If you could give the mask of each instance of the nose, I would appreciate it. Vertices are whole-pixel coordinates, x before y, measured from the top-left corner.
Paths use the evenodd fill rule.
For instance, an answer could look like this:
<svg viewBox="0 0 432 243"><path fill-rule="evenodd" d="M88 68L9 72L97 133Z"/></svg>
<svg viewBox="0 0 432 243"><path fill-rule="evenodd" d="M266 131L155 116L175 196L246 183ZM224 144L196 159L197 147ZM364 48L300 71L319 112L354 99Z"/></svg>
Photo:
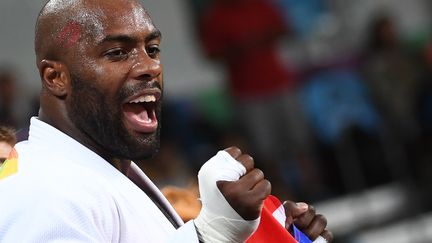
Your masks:
<svg viewBox="0 0 432 243"><path fill-rule="evenodd" d="M145 50L140 50L138 54L136 56L136 60L132 68L131 73L132 78L143 81L152 81L154 80L160 82L162 81L158 79L161 78L163 69L162 66L160 59L149 56Z"/></svg>

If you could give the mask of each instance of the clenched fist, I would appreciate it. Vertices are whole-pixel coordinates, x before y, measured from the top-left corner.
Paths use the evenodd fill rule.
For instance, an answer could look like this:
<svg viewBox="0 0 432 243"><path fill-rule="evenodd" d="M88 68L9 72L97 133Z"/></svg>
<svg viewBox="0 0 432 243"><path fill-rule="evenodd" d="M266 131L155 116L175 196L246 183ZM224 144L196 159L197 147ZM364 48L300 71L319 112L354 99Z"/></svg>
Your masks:
<svg viewBox="0 0 432 243"><path fill-rule="evenodd" d="M271 185L269 181L264 178L264 173L260 170L254 167L254 160L250 155L241 153L242 152L238 147L231 147L224 150L229 154L246 168L246 174L236 181L218 181L217 186L225 198L234 210L245 220L252 220L256 219L260 216L264 200L271 194Z"/></svg>
<svg viewBox="0 0 432 243"><path fill-rule="evenodd" d="M306 234L309 238L315 242L316 238L322 237L325 241L329 243L333 241L333 235L330 231L326 229L327 224L327 220L322 214L317 214L314 207L305 203L295 203L291 201L285 201L284 204L286 215L287 217L285 226L288 231L293 224Z"/></svg>
<svg viewBox="0 0 432 243"><path fill-rule="evenodd" d="M265 198L270 194L271 188L270 183L264 179L263 173L259 170L254 168L254 163L252 157L246 154L242 154L241 150L235 147L231 147L223 151L220 151L202 166L198 174L198 179L200 195L202 203L202 210L194 222L202 242L244 242L257 228L259 223L259 219Z"/></svg>

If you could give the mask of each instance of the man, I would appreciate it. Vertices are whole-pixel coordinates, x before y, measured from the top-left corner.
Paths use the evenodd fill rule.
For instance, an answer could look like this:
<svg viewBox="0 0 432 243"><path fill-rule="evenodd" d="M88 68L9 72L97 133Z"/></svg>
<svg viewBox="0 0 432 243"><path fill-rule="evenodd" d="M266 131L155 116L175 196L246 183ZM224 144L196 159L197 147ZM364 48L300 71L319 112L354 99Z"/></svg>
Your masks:
<svg viewBox="0 0 432 243"><path fill-rule="evenodd" d="M313 198L322 193L317 192L322 185L318 169L312 134L300 98L300 90L302 83L297 70L281 58L279 43L291 34L282 14L273 1L265 0L212 0L207 10L200 21L200 33L203 49L208 57L219 64L225 69L227 76L227 86L232 99L235 112L235 119L248 139L258 161L264 161L260 166L266 170L266 175L272 180L272 189L279 194L285 195L289 191L290 196L298 197L304 195ZM290 177L283 173L288 167L290 171Z"/></svg>
<svg viewBox="0 0 432 243"><path fill-rule="evenodd" d="M8 156L16 142L16 138L14 130L10 128L4 126L0 126L0 166L1 166Z"/></svg>
<svg viewBox="0 0 432 243"><path fill-rule="evenodd" d="M156 187L131 160L139 161L152 156L158 151L160 110L163 89L160 55L161 33L156 29L144 8L136 0L51 0L44 6L37 20L35 41L36 57L42 83L41 106L38 118L32 118L28 140L15 146L15 151L6 163L8 172L0 182L0 194L6 196L0 200L0 208L5 209L0 216L0 240L6 242L241 242L247 239L257 227L263 201L270 194L270 185L260 170L254 168L253 159L235 147L221 151L204 165L199 175L202 210L195 220L184 224ZM293 207L290 214L306 221L304 230L315 238L320 234L331 239L331 235L325 230L325 220L303 205Z"/></svg>

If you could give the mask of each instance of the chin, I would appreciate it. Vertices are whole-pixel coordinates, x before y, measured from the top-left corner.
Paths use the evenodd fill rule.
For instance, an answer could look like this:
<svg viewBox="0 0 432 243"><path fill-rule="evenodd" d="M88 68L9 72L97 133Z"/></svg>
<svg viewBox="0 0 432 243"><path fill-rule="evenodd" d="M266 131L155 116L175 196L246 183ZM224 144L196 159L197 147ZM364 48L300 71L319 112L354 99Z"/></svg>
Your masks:
<svg viewBox="0 0 432 243"><path fill-rule="evenodd" d="M136 161L148 159L150 159L157 155L159 151L160 147L159 137L157 134L153 134L153 135L142 138L136 139L134 144L129 144L125 150L126 150L124 154L128 159Z"/></svg>
<svg viewBox="0 0 432 243"><path fill-rule="evenodd" d="M119 158L123 160L127 160L138 161L147 160L152 158L157 155L158 151L159 153L159 149L158 147L156 148L149 149L143 150L135 150L128 149L128 151L118 151L113 153L118 155L116 156L113 157Z"/></svg>
<svg viewBox="0 0 432 243"><path fill-rule="evenodd" d="M110 143L106 144L110 151L113 157L121 159L130 160L136 161L149 159L154 157L159 151L160 145L160 126L156 131L152 133L141 133L134 130L128 127L124 123L122 128L117 129L116 136L115 134L116 139L104 140L107 141L111 141Z"/></svg>

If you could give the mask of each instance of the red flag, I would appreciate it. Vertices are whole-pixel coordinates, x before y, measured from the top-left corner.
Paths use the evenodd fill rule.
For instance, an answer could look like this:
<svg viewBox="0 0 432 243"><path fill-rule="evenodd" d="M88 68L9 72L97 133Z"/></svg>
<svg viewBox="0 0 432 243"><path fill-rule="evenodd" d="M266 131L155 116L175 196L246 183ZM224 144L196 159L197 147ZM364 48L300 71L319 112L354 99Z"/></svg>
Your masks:
<svg viewBox="0 0 432 243"><path fill-rule="evenodd" d="M285 228L285 223L286 217L284 208L282 204L279 199L271 195L264 201L264 206L261 214L261 218L259 226L257 230L246 242L249 243L298 243Z"/></svg>

